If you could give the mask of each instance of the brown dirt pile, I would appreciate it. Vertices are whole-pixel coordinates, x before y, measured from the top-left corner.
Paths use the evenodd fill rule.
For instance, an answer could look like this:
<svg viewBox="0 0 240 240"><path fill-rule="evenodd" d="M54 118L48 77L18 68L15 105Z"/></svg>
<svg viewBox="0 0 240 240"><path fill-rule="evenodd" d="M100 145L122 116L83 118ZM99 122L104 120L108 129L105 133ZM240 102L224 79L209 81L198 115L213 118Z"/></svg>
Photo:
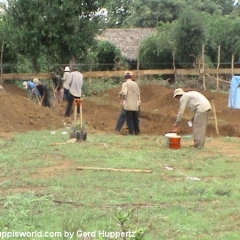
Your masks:
<svg viewBox="0 0 240 240"><path fill-rule="evenodd" d="M63 118L58 115L48 108L44 108L40 106L36 103L27 98L27 94L26 91L20 89L13 85L3 85L7 92L0 92L0 103L1 101L0 108L0 132L23 132L32 130L49 129L54 129L62 127L62 122Z"/></svg>
<svg viewBox="0 0 240 240"><path fill-rule="evenodd" d="M0 108L0 132L23 132L31 130L50 129L56 129L63 127L63 116L66 106L66 102L62 106L56 105L53 109L43 108L27 98L26 91L16 87L15 85L5 84L6 93L0 93L0 99L1 103ZM157 135L162 135L169 131L175 120L179 105L179 101L173 98L173 89L154 85L141 86L141 119L140 128L142 134ZM91 129L91 132L103 131L108 132L114 132L116 122L120 110L118 94L120 87L109 90L98 96L89 97L84 99L83 108L83 117L87 124L88 129ZM228 99L228 95L223 93L202 92L210 101L214 100L217 114L219 131L221 136L240 136L240 125L239 120L240 110L232 110L227 107ZM181 134L191 134L192 130L187 126L187 122L192 116L191 112L186 111L181 125ZM207 132L207 136L215 136L216 134L213 111L211 111ZM126 134L127 130L123 126L122 134Z"/></svg>

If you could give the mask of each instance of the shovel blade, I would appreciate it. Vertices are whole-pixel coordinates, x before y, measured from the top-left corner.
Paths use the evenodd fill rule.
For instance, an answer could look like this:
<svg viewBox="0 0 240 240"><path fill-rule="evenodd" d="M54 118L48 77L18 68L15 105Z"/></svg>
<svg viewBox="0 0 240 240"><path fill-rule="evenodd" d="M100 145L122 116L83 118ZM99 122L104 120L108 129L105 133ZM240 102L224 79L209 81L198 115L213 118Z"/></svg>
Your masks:
<svg viewBox="0 0 240 240"><path fill-rule="evenodd" d="M81 130L77 132L77 140L81 141L85 141L87 138L87 132L86 132L82 130Z"/></svg>
<svg viewBox="0 0 240 240"><path fill-rule="evenodd" d="M82 130L76 131L78 130L71 132L69 133L70 139L70 140L73 139L78 139L75 141L85 141L87 138L87 132L86 132Z"/></svg>

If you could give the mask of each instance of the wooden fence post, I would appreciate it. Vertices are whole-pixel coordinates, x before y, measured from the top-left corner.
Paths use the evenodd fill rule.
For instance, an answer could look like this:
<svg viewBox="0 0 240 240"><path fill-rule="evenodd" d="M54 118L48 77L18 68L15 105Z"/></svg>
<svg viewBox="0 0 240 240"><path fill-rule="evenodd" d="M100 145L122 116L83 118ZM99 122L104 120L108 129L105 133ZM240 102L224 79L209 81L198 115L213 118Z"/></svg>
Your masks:
<svg viewBox="0 0 240 240"><path fill-rule="evenodd" d="M231 72L233 78L234 75L234 54L232 54L231 68Z"/></svg>
<svg viewBox="0 0 240 240"><path fill-rule="evenodd" d="M217 92L219 89L219 73L220 59L220 53L221 47L219 44L218 49L218 56L217 71Z"/></svg>
<svg viewBox="0 0 240 240"><path fill-rule="evenodd" d="M139 74L140 63L139 52L138 50L137 61L137 71L136 76L137 74L137 79L139 82L140 78L140 72Z"/></svg>
<svg viewBox="0 0 240 240"><path fill-rule="evenodd" d="M217 118L215 105L213 99L212 100L212 106L214 117L215 123L215 127L217 136L219 136L218 122Z"/></svg>
<svg viewBox="0 0 240 240"><path fill-rule="evenodd" d="M173 60L173 65L175 80L175 84L176 86L178 82L177 78L177 75L175 63L175 53L173 50L172 54Z"/></svg>
<svg viewBox="0 0 240 240"><path fill-rule="evenodd" d="M206 46L202 45L202 70L203 84L203 89L206 90L205 73L205 60L204 56L205 52L205 47Z"/></svg>

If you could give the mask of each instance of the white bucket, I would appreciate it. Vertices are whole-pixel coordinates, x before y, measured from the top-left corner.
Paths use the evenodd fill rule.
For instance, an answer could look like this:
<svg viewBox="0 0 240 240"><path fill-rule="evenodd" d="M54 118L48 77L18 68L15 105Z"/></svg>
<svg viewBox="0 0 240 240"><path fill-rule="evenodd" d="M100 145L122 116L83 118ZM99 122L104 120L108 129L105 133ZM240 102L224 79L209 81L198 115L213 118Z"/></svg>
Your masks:
<svg viewBox="0 0 240 240"><path fill-rule="evenodd" d="M169 137L172 137L177 136L177 133L167 133L166 132L165 137L166 146L169 147Z"/></svg>

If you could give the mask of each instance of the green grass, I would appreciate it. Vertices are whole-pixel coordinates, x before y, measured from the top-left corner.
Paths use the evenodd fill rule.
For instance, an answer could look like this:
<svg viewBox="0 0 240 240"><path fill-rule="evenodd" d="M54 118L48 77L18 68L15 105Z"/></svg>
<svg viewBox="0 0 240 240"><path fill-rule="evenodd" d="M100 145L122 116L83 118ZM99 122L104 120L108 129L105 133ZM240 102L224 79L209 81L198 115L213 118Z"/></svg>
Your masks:
<svg viewBox="0 0 240 240"><path fill-rule="evenodd" d="M74 239L85 239L79 235L81 230L92 234L97 230L108 232L134 231L139 232L139 237L125 239L147 239L151 240L168 239L240 239L239 220L240 213L239 200L240 196L239 173L240 164L229 148L237 152L240 140L236 138L207 139L206 147L200 150L186 147L192 139L185 139L182 148L178 150L167 149L164 136L125 136L109 134L88 134L87 141L73 144L51 146L52 142L64 142L68 139L68 135L61 135L62 130L57 130L55 136L48 131L31 132L17 135L11 140L0 140L0 164L1 168L0 179L0 205L1 209L0 222L0 232L27 231L60 232L62 237L47 237L43 239L71 239L63 237L64 231L74 232ZM86 170L77 170L76 166L85 166L109 168L151 169L153 173L140 173ZM89 236L89 239L109 239L98 236ZM216 149L216 141L224 146ZM8 239L15 239L10 234Z"/></svg>

